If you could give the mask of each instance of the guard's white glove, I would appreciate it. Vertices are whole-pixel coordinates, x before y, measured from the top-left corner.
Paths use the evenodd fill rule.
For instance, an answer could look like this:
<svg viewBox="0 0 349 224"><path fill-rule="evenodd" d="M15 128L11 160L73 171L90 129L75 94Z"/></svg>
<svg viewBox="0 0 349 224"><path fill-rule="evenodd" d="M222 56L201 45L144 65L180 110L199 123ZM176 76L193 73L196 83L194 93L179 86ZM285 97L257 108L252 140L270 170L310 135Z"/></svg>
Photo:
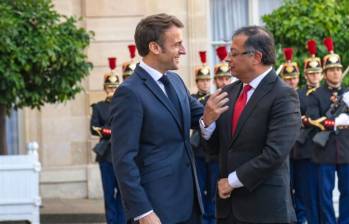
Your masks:
<svg viewBox="0 0 349 224"><path fill-rule="evenodd" d="M348 108L349 106L349 91L348 91L343 94L343 98L342 98L345 103L347 106Z"/></svg>
<svg viewBox="0 0 349 224"><path fill-rule="evenodd" d="M345 113L341 113L338 117L335 118L335 121L334 130L336 130L338 126L344 126L349 125L349 115Z"/></svg>

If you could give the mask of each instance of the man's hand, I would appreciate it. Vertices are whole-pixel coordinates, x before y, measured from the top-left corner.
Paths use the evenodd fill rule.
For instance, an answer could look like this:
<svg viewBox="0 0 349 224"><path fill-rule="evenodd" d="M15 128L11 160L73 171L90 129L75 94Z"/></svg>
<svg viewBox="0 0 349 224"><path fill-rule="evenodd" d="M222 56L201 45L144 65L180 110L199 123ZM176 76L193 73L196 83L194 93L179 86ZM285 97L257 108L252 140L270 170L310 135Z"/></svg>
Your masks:
<svg viewBox="0 0 349 224"><path fill-rule="evenodd" d="M229 109L229 106L225 104L230 100L227 97L228 94L220 89L217 90L217 91L210 96L206 104L203 116L203 121L206 127L210 125L210 124L218 119L222 113L223 113Z"/></svg>
<svg viewBox="0 0 349 224"><path fill-rule="evenodd" d="M155 212L151 212L151 213L140 219L139 220L139 224L161 224L161 222L157 215L156 216Z"/></svg>
<svg viewBox="0 0 349 224"><path fill-rule="evenodd" d="M218 181L218 189L219 197L223 199L226 199L230 197L231 193L234 189L229 183L228 180L228 178L223 178Z"/></svg>

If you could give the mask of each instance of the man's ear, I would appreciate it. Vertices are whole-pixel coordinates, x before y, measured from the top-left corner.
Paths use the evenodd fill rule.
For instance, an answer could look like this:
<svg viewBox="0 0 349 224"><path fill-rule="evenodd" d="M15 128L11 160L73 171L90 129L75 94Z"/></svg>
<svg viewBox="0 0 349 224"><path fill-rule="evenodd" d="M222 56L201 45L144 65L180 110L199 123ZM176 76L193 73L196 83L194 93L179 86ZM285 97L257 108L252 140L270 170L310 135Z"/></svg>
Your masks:
<svg viewBox="0 0 349 224"><path fill-rule="evenodd" d="M253 58L254 56L254 64L261 64L262 62L262 56L263 56L262 52L258 51L255 52Z"/></svg>
<svg viewBox="0 0 349 224"><path fill-rule="evenodd" d="M154 54L156 55L160 54L161 50L161 48L159 44L154 41L153 41L149 43L148 48L149 46L149 51Z"/></svg>

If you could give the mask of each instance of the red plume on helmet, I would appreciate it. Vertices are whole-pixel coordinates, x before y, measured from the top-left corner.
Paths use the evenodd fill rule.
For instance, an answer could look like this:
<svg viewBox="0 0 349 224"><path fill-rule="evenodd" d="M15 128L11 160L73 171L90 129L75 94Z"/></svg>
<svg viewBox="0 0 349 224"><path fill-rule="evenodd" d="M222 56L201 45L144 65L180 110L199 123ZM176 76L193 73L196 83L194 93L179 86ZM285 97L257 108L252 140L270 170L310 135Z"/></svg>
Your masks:
<svg viewBox="0 0 349 224"><path fill-rule="evenodd" d="M316 41L312 39L313 40L309 40L307 43L307 47L308 51L311 56L315 56L317 52L317 45Z"/></svg>
<svg viewBox="0 0 349 224"><path fill-rule="evenodd" d="M217 48L216 51L217 55L220 60L220 61L224 61L226 58L228 54L227 53L226 47L225 46L221 46Z"/></svg>
<svg viewBox="0 0 349 224"><path fill-rule="evenodd" d="M115 57L110 57L108 58L109 64L109 66L111 70L114 70L116 67L116 62L117 58Z"/></svg>
<svg viewBox="0 0 349 224"><path fill-rule="evenodd" d="M334 48L333 43L333 41L331 37L326 38L324 40L324 44L326 47L328 51L328 52L333 53Z"/></svg>
<svg viewBox="0 0 349 224"><path fill-rule="evenodd" d="M326 70L326 69L335 67L339 68L343 68L343 66L341 63L341 59L339 55L334 53L334 43L331 37L328 37L324 39L324 44L326 47L329 53L330 54L325 55L323 59L323 69Z"/></svg>
<svg viewBox="0 0 349 224"><path fill-rule="evenodd" d="M202 64L206 64L207 59L206 55L206 51L199 51L200 61L201 59Z"/></svg>
<svg viewBox="0 0 349 224"><path fill-rule="evenodd" d="M128 45L128 47L130 54L131 59L134 59L135 57L136 46L133 44L132 45Z"/></svg>
<svg viewBox="0 0 349 224"><path fill-rule="evenodd" d="M286 61L292 61L293 53L293 49L291 48L285 48L283 49L284 53L284 54Z"/></svg>

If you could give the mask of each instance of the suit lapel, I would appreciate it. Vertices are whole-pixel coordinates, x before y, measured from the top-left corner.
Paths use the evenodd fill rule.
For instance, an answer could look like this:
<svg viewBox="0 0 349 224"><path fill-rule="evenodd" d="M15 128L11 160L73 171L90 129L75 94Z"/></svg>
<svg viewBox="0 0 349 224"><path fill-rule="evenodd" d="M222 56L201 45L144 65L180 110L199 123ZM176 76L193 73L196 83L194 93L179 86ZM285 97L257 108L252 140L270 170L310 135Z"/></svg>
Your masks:
<svg viewBox="0 0 349 224"><path fill-rule="evenodd" d="M178 88L181 86L183 86L181 82L180 84L178 79L174 77L174 75L169 74L168 77L170 82L174 88L178 99L180 104L180 112L183 114L179 115L182 117L182 124L185 131L189 130L189 127L187 127L187 124L191 123L189 121L188 111L190 112L188 100L185 93L182 88Z"/></svg>
<svg viewBox="0 0 349 224"><path fill-rule="evenodd" d="M234 136L232 136L232 141L229 148L230 148L233 143L238 136L240 134L241 130L248 119L250 115L254 110L256 106L265 95L272 89L273 85L271 85L275 80L277 76L276 76L274 71L272 70L261 82L257 87L253 94L247 103L243 111L242 112L238 121L237 128L236 132Z"/></svg>
<svg viewBox="0 0 349 224"><path fill-rule="evenodd" d="M138 65L136 66L135 72L144 82L145 85L153 94L165 107L168 110L175 120L179 128L182 130L182 125L179 119L178 114L166 95L164 93L152 77L143 69Z"/></svg>

